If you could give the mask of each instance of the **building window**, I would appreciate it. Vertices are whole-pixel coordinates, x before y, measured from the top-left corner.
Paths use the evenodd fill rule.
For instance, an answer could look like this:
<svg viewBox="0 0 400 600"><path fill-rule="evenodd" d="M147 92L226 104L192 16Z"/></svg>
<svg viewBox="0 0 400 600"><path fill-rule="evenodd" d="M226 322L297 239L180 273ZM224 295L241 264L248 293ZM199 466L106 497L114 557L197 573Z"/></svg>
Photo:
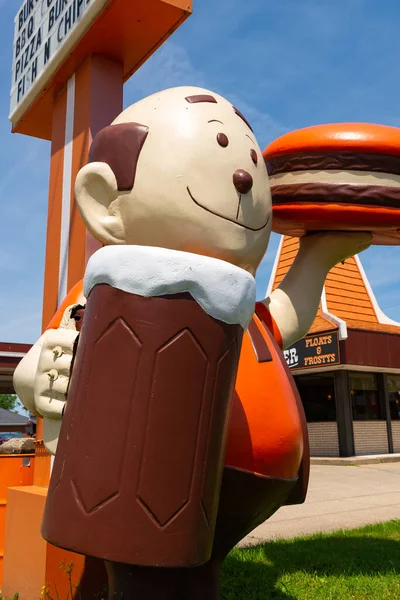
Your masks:
<svg viewBox="0 0 400 600"><path fill-rule="evenodd" d="M389 400L390 414L392 420L400 420L400 377L396 377L388 376L387 379Z"/></svg>
<svg viewBox="0 0 400 600"><path fill-rule="evenodd" d="M296 376L295 380L304 408L307 422L319 422L336 421L336 411L335 392L334 377L330 375L324 376L312 375L314 376Z"/></svg>
<svg viewBox="0 0 400 600"><path fill-rule="evenodd" d="M384 418L378 390L377 378L375 374L363 373L350 373L349 379L350 385L350 392L352 403L353 420L359 421L372 420L380 420Z"/></svg>

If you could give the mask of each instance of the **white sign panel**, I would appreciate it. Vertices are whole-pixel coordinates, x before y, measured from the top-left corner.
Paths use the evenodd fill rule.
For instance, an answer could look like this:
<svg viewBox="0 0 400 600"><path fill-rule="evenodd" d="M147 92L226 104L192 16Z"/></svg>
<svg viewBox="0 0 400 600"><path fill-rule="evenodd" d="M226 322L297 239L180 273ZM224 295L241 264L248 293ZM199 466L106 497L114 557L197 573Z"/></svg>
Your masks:
<svg viewBox="0 0 400 600"><path fill-rule="evenodd" d="M15 18L10 111L10 120L15 123L44 87L49 79L55 72L109 0L25 0Z"/></svg>

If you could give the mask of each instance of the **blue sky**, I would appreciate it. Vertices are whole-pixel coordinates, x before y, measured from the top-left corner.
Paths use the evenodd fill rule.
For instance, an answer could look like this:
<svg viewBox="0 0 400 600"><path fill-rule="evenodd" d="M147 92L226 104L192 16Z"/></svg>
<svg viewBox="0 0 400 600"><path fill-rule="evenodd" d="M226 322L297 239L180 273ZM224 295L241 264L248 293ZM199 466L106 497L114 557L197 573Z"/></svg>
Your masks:
<svg viewBox="0 0 400 600"><path fill-rule="evenodd" d="M398 31L400 8L399 0L335 0L194 0L194 14L125 86L125 106L160 89L180 85L197 85L207 87L231 99L252 123L261 147L288 130L325 122L364 121L400 126L400 81L399 76L400 38ZM50 148L47 142L11 134L8 118L13 26L13 18L21 3L17 0L0 0L0 199L0 312L0 341L33 342L40 334L45 242L49 156ZM392 318L400 320L400 247L373 247L360 256L382 309ZM278 236L273 235L269 249L257 276L258 296L264 295L278 242Z"/></svg>

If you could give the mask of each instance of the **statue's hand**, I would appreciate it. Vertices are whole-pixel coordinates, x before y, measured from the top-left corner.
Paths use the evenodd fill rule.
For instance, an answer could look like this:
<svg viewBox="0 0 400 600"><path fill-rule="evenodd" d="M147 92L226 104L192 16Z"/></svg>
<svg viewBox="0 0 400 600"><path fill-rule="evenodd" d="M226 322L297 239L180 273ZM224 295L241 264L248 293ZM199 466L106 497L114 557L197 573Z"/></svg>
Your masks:
<svg viewBox="0 0 400 600"><path fill-rule="evenodd" d="M34 381L34 399L36 411L45 418L60 420L63 415L66 399L66 395L70 378L74 347L78 333L73 315L76 307L73 305L66 308L59 329L50 329L43 334L40 354Z"/></svg>
<svg viewBox="0 0 400 600"><path fill-rule="evenodd" d="M52 419L61 419L63 414L66 400L66 394L70 377L74 345L78 332L71 329L62 328L48 330L43 337L43 341L34 383L34 397L36 410L41 416Z"/></svg>
<svg viewBox="0 0 400 600"><path fill-rule="evenodd" d="M363 251L369 247L372 241L372 234L368 232L355 232L327 231L308 234L300 239L300 252L303 253L313 255L314 259L324 264L328 270L337 264Z"/></svg>

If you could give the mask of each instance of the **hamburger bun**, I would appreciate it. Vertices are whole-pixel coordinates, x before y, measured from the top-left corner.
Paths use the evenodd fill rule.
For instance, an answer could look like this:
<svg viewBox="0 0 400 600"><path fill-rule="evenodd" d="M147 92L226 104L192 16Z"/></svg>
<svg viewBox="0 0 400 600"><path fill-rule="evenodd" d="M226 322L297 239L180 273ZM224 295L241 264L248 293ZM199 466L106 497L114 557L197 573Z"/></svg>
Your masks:
<svg viewBox="0 0 400 600"><path fill-rule="evenodd" d="M273 206L273 231L292 236L300 236L311 231L331 230L350 231L372 231L374 244L400 245L400 129L381 125L357 123L345 123L314 126L294 131L284 135L272 142L263 152L270 178Z"/></svg>

